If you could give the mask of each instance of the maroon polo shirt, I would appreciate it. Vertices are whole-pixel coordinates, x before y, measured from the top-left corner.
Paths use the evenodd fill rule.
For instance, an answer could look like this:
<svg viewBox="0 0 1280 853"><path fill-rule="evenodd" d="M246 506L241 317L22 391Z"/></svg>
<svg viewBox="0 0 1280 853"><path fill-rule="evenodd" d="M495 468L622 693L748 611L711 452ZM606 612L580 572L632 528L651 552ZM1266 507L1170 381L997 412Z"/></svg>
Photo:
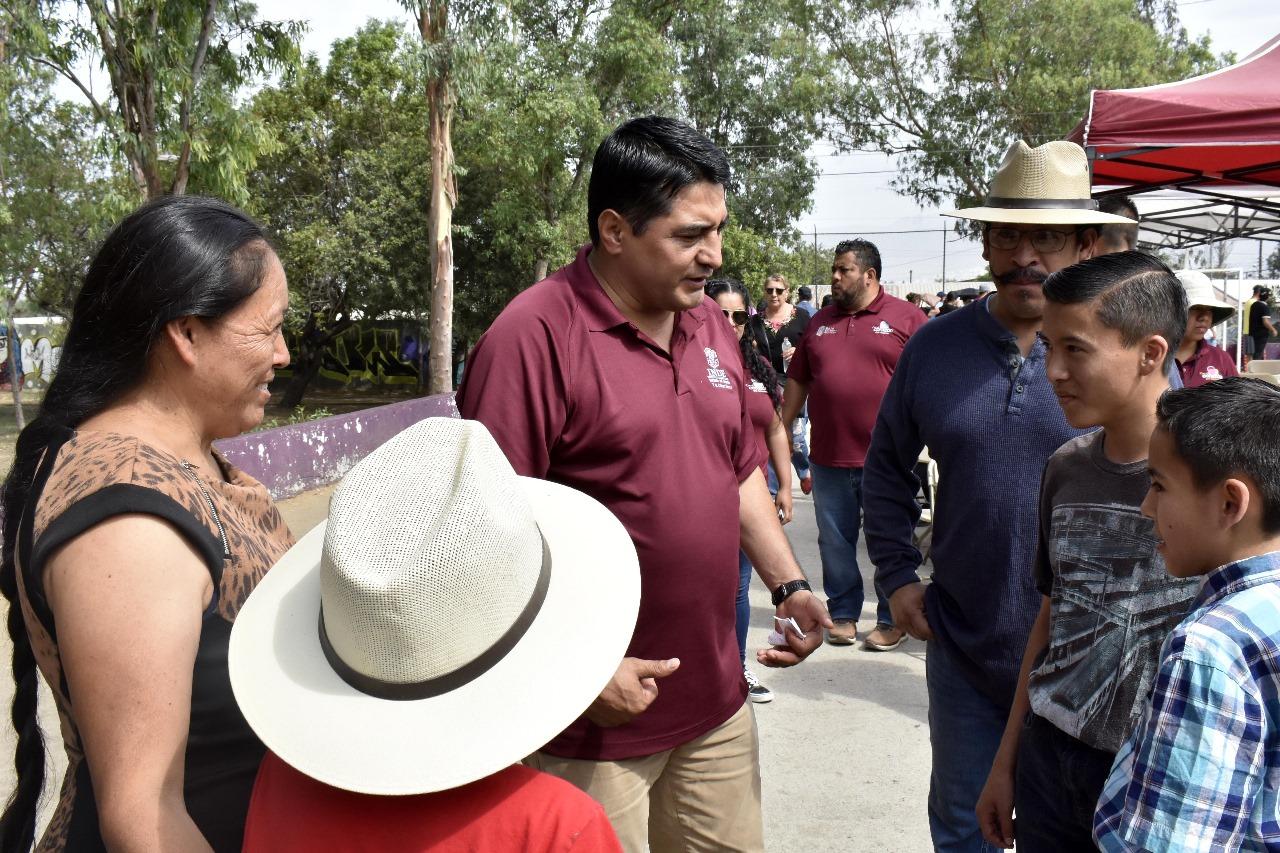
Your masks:
<svg viewBox="0 0 1280 853"><path fill-rule="evenodd" d="M763 469L768 460L767 432L777 414L771 396L764 384L752 378L748 373L746 377L747 387L746 404L754 435L763 456L761 465Z"/></svg>
<svg viewBox="0 0 1280 853"><path fill-rule="evenodd" d="M808 408L811 427L810 459L828 467L863 468L879 406L907 340L927 320L918 308L903 300L881 291L865 309L849 315L833 304L816 312L789 365L788 377L808 385Z"/></svg>
<svg viewBox="0 0 1280 853"><path fill-rule="evenodd" d="M1193 388L1218 379L1239 375L1235 364L1227 352L1202 340L1197 345L1192 357L1185 362L1177 362L1184 387Z"/></svg>
<svg viewBox="0 0 1280 853"><path fill-rule="evenodd" d="M627 655L645 659L681 658L679 670L658 682L659 695L645 712L623 726L601 729L582 717L543 748L555 756L612 761L653 754L685 743L720 725L741 707L746 696L735 632L735 603L738 580L739 486L762 462L745 406L744 366L733 331L711 299L677 315L669 355L622 316L591 273L584 246L573 263L517 296L482 336L471 355L457 401L462 416L484 422L519 474L542 478L584 491L609 508L627 529L637 549L641 575L641 598L638 620Z"/></svg>

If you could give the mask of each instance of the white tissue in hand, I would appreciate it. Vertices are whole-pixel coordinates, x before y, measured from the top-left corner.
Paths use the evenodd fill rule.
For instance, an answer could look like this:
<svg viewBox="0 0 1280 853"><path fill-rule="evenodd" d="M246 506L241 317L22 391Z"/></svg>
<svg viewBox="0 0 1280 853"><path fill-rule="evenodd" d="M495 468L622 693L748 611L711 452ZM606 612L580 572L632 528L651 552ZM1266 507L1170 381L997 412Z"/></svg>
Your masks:
<svg viewBox="0 0 1280 853"><path fill-rule="evenodd" d="M781 646L787 646L787 641L785 635L787 630L792 631L800 640L804 640L806 636L794 619L790 617L783 618L775 616L774 618L776 625L775 630L769 634L767 639L770 645Z"/></svg>

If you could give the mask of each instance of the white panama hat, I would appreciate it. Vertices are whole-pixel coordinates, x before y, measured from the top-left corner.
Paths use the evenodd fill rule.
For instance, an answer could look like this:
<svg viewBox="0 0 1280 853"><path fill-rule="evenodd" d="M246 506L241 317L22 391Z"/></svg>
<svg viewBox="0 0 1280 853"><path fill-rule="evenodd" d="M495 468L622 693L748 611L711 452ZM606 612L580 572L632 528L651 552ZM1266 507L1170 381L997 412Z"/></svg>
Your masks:
<svg viewBox="0 0 1280 853"><path fill-rule="evenodd" d="M233 691L245 718L267 747L298 771L334 787L367 794L406 795L450 789L487 776L535 752L579 716L606 686L630 644L639 605L640 583L636 550L621 523L601 503L569 487L516 475L487 430L479 422L431 417L401 432L354 466L333 493L328 520L306 535L268 572L240 610L230 638L229 667Z"/></svg>
<svg viewBox="0 0 1280 853"><path fill-rule="evenodd" d="M1211 278L1197 270L1180 270L1175 272L1186 293L1189 308L1200 307L1209 308L1213 313L1212 325L1217 325L1237 313L1235 307L1216 298Z"/></svg>
<svg viewBox="0 0 1280 853"><path fill-rule="evenodd" d="M943 212L941 215L997 223L1057 225L1075 225L1117 223L1134 224L1134 219L1099 211L1097 202L1091 198L1088 160L1083 148L1072 142L1057 139L1033 149L1020 139L1011 145L991 182L985 206Z"/></svg>

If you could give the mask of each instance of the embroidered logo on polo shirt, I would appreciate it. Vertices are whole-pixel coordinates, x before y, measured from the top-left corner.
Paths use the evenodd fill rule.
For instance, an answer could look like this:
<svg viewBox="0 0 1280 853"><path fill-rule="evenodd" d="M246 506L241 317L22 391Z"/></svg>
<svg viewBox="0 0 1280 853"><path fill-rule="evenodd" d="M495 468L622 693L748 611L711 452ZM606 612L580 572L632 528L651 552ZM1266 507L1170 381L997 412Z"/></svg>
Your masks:
<svg viewBox="0 0 1280 853"><path fill-rule="evenodd" d="M758 393L768 393L768 389L758 380L753 380L748 387L750 391Z"/></svg>
<svg viewBox="0 0 1280 853"><path fill-rule="evenodd" d="M893 333L893 330L886 321L882 320L877 325L872 328L872 333L883 335L888 335Z"/></svg>
<svg viewBox="0 0 1280 853"><path fill-rule="evenodd" d="M707 362L707 376L710 383L714 387L726 390L732 390L733 386L726 371L721 368L720 359L716 350L710 347L705 347L704 352Z"/></svg>
<svg viewBox="0 0 1280 853"><path fill-rule="evenodd" d="M835 334L838 332L834 327L823 325L816 331L815 335L819 337L830 334Z"/></svg>
<svg viewBox="0 0 1280 853"><path fill-rule="evenodd" d="M1202 378L1207 381L1214 381L1224 378L1216 366L1210 365L1205 371L1200 374Z"/></svg>

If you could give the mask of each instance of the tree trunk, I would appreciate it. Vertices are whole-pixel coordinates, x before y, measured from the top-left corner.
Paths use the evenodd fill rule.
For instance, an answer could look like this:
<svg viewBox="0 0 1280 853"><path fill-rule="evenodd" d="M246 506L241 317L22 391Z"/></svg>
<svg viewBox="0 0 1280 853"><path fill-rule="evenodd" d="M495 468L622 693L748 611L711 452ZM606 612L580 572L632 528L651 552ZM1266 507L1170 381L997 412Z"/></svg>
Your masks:
<svg viewBox="0 0 1280 853"><path fill-rule="evenodd" d="M14 322L15 301L9 298L6 305L6 318L8 339L9 369L14 406L15 421L19 432L25 428L26 422L21 397L23 378L18 371L18 361L20 350L20 343Z"/></svg>
<svg viewBox="0 0 1280 853"><path fill-rule="evenodd" d="M538 258L535 265L534 278L534 283L539 282L546 278L549 266L549 259L544 256Z"/></svg>
<svg viewBox="0 0 1280 853"><path fill-rule="evenodd" d="M431 153L431 177L428 225L432 283L429 322L430 344L428 368L428 390L432 395L453 391L452 374L453 253L451 231L452 212L456 197L451 129L454 109L452 86L446 61L435 68L427 88ZM448 0L426 0L421 7L419 18L420 34L425 44L442 45L447 39Z"/></svg>
<svg viewBox="0 0 1280 853"><path fill-rule="evenodd" d="M318 374L323 359L323 349L318 349L313 351L309 348L301 348L293 366L293 374L286 386L281 399L281 407L291 411L301 403L310 384Z"/></svg>

